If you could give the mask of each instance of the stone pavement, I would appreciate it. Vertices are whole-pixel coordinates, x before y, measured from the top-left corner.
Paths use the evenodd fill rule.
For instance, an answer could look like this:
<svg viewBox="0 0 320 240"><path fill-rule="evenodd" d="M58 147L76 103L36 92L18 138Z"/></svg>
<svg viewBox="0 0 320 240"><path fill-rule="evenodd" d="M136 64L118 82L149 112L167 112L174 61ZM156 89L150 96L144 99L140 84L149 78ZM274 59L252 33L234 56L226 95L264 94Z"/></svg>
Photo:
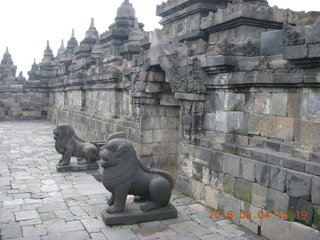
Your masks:
<svg viewBox="0 0 320 240"><path fill-rule="evenodd" d="M83 240L87 239L102 240L164 239L190 240L197 239L210 239L223 240L227 239L250 240L261 238L233 224L228 220L222 220L216 221L208 219L210 215L210 210L194 200L175 191L172 197L172 203L177 207L179 214L177 219L158 221L131 225L108 227L101 221L101 212L106 206L106 197L110 195L99 182L93 177L92 172L56 173L56 165L61 155L55 151L52 131L55 126L45 121L31 121L29 122L0 122L0 226L2 239L45 240L58 239L69 240Z"/></svg>

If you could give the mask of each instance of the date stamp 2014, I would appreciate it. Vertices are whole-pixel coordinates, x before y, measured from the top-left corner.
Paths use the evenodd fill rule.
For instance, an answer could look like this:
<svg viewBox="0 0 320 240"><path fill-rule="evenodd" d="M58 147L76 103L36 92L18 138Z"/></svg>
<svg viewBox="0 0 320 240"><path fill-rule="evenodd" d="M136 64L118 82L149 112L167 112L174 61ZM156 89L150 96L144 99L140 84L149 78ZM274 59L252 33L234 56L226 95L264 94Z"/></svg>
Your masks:
<svg viewBox="0 0 320 240"><path fill-rule="evenodd" d="M210 215L208 218L213 220L226 219L261 219L270 218L270 212L265 210L258 211L258 212L240 210L240 214L234 214L233 211L210 211ZM290 211L278 211L274 213L279 216L281 218L287 220L291 214L291 216L296 216L297 219L301 219L301 220L305 219L309 216L308 215L307 211L294 211L296 212Z"/></svg>

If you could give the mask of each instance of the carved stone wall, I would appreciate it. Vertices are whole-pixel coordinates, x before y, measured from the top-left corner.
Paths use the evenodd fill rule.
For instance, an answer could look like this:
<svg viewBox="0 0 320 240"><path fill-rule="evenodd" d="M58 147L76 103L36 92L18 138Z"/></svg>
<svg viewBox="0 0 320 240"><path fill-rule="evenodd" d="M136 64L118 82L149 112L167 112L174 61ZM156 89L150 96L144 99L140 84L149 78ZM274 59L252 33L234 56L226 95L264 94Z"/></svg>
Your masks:
<svg viewBox="0 0 320 240"><path fill-rule="evenodd" d="M297 12L270 7L266 1L220 1L170 0L157 7L157 14L162 17L163 29L145 33L143 26L135 17L135 12L129 1L125 1L118 10L118 15L107 31L99 36L92 22L84 40L79 45L72 34L65 51L53 57L47 44L43 61L38 65L33 65L29 78L48 83L49 94L48 119L55 123L69 122L76 130L78 135L89 141L106 139L109 135L123 130L135 146L141 159L149 166L161 168L176 167L176 186L182 192L220 211L233 211L232 220L270 239L292 239L295 232L302 231L309 236L317 235L320 228L320 148L319 141L320 97L319 12ZM245 211L250 211L253 216L262 211L270 212L270 218L259 219L239 217ZM128 17L122 12L130 12Z"/></svg>

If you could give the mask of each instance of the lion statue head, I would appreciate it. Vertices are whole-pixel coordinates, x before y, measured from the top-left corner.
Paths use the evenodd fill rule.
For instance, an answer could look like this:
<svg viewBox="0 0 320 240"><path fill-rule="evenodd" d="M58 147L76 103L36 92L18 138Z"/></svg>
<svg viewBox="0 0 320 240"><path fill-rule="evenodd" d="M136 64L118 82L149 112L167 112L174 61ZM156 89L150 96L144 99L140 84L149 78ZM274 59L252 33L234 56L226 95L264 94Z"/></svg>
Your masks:
<svg viewBox="0 0 320 240"><path fill-rule="evenodd" d="M72 138L75 134L75 133L73 129L70 124L65 123L58 126L53 130L54 138L56 141L64 138Z"/></svg>

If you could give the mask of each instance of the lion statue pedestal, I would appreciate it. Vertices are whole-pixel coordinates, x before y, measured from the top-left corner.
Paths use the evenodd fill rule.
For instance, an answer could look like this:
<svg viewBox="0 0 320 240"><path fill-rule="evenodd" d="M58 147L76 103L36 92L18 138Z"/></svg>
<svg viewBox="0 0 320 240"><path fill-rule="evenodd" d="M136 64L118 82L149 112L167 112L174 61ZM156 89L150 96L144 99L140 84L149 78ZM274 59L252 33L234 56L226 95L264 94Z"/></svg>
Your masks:
<svg viewBox="0 0 320 240"><path fill-rule="evenodd" d="M105 187L112 194L108 202L109 207L102 212L102 218L107 225L122 224L131 224L141 222L167 219L177 217L177 212L175 208L169 204L174 182L171 176L167 173L163 171L150 169L141 163L137 156L134 148L131 142L125 138L124 133L118 133L109 137L106 145L101 148L100 153L101 160L100 164L103 169L102 179ZM127 195L133 195L148 201L144 204L139 204L132 201L126 207Z"/></svg>
<svg viewBox="0 0 320 240"><path fill-rule="evenodd" d="M57 165L57 171L59 172L74 171L95 170L99 168L98 160L100 160L99 150L100 150L98 145L91 143L86 143L77 136L74 131L72 127L68 124L60 124L57 128L53 130L56 151L62 155L61 159ZM72 161L70 164L71 157L77 157L77 162L73 163Z"/></svg>

